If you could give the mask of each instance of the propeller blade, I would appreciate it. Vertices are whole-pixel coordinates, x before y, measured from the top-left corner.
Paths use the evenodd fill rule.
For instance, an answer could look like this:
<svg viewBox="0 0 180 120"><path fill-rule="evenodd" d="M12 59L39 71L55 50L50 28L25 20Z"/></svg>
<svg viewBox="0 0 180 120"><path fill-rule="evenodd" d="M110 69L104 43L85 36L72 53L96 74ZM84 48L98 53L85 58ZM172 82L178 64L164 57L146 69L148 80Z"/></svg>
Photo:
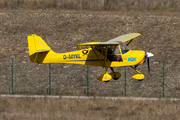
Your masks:
<svg viewBox="0 0 180 120"><path fill-rule="evenodd" d="M150 73L150 67L149 62L149 58L154 56L155 55L149 52L146 52L146 56L145 56L147 59L148 71L149 75Z"/></svg>
<svg viewBox="0 0 180 120"><path fill-rule="evenodd" d="M149 56L147 59L148 71L149 75L150 73L150 69L149 60Z"/></svg>

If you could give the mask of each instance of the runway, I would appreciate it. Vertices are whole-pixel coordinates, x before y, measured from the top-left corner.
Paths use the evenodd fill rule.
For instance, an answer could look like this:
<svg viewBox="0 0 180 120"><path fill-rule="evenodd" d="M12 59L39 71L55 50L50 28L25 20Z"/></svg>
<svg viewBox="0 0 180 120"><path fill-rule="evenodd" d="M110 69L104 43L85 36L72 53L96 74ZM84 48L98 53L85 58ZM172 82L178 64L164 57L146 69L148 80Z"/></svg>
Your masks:
<svg viewBox="0 0 180 120"><path fill-rule="evenodd" d="M61 96L45 95L0 95L0 97L9 97L24 98L46 98L44 97L50 98L54 98L58 99L56 98L63 99L104 99L119 100L155 100L153 101L160 100L166 100L175 101L179 101L180 99L180 98L149 98L133 97L107 97L91 96Z"/></svg>

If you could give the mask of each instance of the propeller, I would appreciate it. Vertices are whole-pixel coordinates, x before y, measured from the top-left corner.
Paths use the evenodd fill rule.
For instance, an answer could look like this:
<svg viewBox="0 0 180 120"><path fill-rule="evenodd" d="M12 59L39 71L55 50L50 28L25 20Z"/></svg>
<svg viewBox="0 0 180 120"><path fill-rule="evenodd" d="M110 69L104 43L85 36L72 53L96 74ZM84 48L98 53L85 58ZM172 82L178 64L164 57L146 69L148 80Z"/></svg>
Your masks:
<svg viewBox="0 0 180 120"><path fill-rule="evenodd" d="M149 58L154 56L155 55L149 52L146 52L147 63L148 67L148 73L150 73L150 67L149 62Z"/></svg>

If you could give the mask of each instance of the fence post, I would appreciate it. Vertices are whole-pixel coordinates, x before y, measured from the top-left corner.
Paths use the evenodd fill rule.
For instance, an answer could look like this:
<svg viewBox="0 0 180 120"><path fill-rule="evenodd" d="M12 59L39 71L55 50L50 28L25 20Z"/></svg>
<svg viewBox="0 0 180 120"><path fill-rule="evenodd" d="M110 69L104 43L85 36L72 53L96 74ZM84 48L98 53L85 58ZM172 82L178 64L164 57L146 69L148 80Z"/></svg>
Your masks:
<svg viewBox="0 0 180 120"><path fill-rule="evenodd" d="M88 64L87 67L87 97L89 95L88 88Z"/></svg>
<svg viewBox="0 0 180 120"><path fill-rule="evenodd" d="M14 59L12 58L11 70L12 80L12 95L13 93L13 63Z"/></svg>
<svg viewBox="0 0 180 120"><path fill-rule="evenodd" d="M163 61L163 98L164 96L164 69L165 61Z"/></svg>
<svg viewBox="0 0 180 120"><path fill-rule="evenodd" d="M126 95L126 65L125 67L125 75L124 73L125 77L125 85L124 83L125 87L124 86L125 89L125 97Z"/></svg>
<svg viewBox="0 0 180 120"><path fill-rule="evenodd" d="M49 95L51 95L51 63L49 63Z"/></svg>

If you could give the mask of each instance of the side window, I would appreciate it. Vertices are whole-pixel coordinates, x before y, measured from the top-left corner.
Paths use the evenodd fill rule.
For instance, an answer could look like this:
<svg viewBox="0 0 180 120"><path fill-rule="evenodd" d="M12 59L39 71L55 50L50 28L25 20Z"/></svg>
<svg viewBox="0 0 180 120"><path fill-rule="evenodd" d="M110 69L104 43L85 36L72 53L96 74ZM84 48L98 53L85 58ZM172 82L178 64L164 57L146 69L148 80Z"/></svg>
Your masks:
<svg viewBox="0 0 180 120"><path fill-rule="evenodd" d="M120 54L119 46L116 46L114 53L116 54Z"/></svg>
<svg viewBox="0 0 180 120"><path fill-rule="evenodd" d="M96 46L95 49L100 52L100 53L105 54L105 49L107 49L103 46Z"/></svg>
<svg viewBox="0 0 180 120"><path fill-rule="evenodd" d="M107 55L107 59L110 61L122 61L122 58L120 53L119 46L109 46L108 48Z"/></svg>
<svg viewBox="0 0 180 120"><path fill-rule="evenodd" d="M108 46L107 53L109 55L116 54L120 54L119 47L117 46ZM106 46L99 46L95 47L96 50L103 54L105 54Z"/></svg>

